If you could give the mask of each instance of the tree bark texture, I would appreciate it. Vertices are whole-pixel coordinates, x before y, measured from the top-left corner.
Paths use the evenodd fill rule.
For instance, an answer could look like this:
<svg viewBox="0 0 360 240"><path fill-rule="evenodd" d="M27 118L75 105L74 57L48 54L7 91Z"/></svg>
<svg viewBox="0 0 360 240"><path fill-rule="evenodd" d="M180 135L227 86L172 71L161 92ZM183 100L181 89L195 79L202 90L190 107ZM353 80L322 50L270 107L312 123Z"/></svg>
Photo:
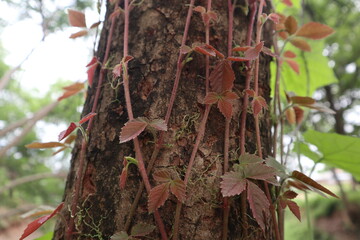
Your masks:
<svg viewBox="0 0 360 240"><path fill-rule="evenodd" d="M131 164L125 189L119 190L119 177L123 168L123 157L128 156L135 157L133 142L119 144L119 137L121 129L128 120L123 85L118 85L109 69L101 89L101 93L86 152L86 167L83 174L82 188L75 218L77 234L72 239L109 239L116 232L123 230L131 206L140 184L141 178L136 167ZM161 1L147 0L132 9L130 15L129 54L135 58L129 64L130 88L134 117L146 117L150 119L164 119L172 90L189 1L171 0ZM180 239L221 239L223 205L220 189L220 177L223 173L223 155L225 119L214 104L211 110L207 124L204 138L197 153L193 170L187 187L186 200L182 208L180 224ZM184 66L175 103L164 139L165 144L157 158L153 172L160 169L167 169L183 178L205 108L203 101L205 94L205 56L193 52L193 60ZM227 54L228 18L227 1L213 1L212 9L217 13L219 20L210 27L210 44L222 52ZM111 45L109 60L104 66L113 67L120 62L123 56L123 14L117 18ZM75 176L78 167L82 136L78 135L73 154L64 196L65 206L72 206L75 179L82 176ZM236 101L230 127L230 166L239 156L239 133L241 101ZM228 239L244 239L240 205L240 197L235 197L231 202ZM240 8L236 8L234 16L234 44L244 46L249 19ZM195 42L205 42L205 28L199 13L193 12L187 42L188 47ZM259 93L269 102L270 89L269 84L269 66L270 58L261 54L261 63L259 85ZM168 236L172 236L176 199L173 195L159 210L164 222ZM131 225L139 223L148 223L156 226L153 215L147 212L147 194L144 190ZM270 118L267 110L261 117L260 125L264 157L270 154ZM249 109L246 127L246 151L253 154L256 150L256 141L254 119ZM252 219L249 211L249 235L247 239L272 239L272 226L269 219L265 234ZM107 12L97 54L101 62L103 59L110 26L109 17L115 7L107 3ZM139 137L146 165L155 147L153 136L145 131ZM244 64L234 63L233 68L236 75L234 90L241 96L245 82ZM83 115L87 114L91 111L99 72L96 72L93 87L88 89ZM264 31L264 40L267 47L271 44L271 26L266 23ZM64 239L65 227L59 220L54 239ZM62 213L68 222L70 216L70 207L64 207ZM154 239L160 239L160 234L156 229L150 236ZM207 1L195 1L195 6L207 6ZM158 185L149 174L152 187ZM213 58L209 60L213 67L217 60ZM245 6L245 1L238 1L238 4Z"/></svg>

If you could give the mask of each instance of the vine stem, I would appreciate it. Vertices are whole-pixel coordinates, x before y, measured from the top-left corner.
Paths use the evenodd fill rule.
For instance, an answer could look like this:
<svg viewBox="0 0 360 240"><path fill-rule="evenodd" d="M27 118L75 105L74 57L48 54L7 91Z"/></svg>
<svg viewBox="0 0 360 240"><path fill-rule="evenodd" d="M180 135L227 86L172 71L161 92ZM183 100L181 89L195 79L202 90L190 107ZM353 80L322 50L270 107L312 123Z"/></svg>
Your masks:
<svg viewBox="0 0 360 240"><path fill-rule="evenodd" d="M179 83L182 70L182 61L183 55L180 50L177 62L177 70L170 100L165 117L165 123L168 125L176 95ZM125 224L125 231L128 231L131 224L132 219L134 215L144 187L144 183L142 182L139 188L135 198L131 206L130 210L129 215ZM159 153L162 146L165 132L161 131L158 142L155 147L147 167L147 174L150 175L151 171ZM181 46L185 46L191 19L191 17L193 12L193 8L195 0L191 0L190 2L186 20Z"/></svg>
<svg viewBox="0 0 360 240"><path fill-rule="evenodd" d="M65 239L70 240L72 239L72 237L75 225L74 219L76 215L76 209L78 204L80 192L81 192L82 185L86 162L85 159L85 154L87 147L87 142L85 136L83 136L80 153L79 164L75 177L76 177L74 189L74 195L73 200L71 206L71 216L69 221L68 230L67 228ZM100 71L99 78L95 94L94 102L93 103L91 112L95 112L98 104L101 88L105 75L106 68L102 68ZM115 22L115 18L111 19L111 24L107 41L103 63L104 64L107 62L109 55L112 38L114 30ZM92 128L94 118L90 118L86 131L88 135ZM118 7L119 6L115 6L115 12Z"/></svg>
<svg viewBox="0 0 360 240"><path fill-rule="evenodd" d="M247 111L249 103L249 97L245 90L243 99L242 110L240 118L240 145L240 153L241 155L245 153L245 139L246 125ZM253 27L255 22L255 16L257 9L257 2L255 1L250 7L250 17L248 26L247 33L246 45L250 47L252 40ZM247 228L248 230L247 213L247 202L246 195L247 195L246 190L241 194L241 207L242 215L241 219L243 220L244 232L244 236L248 235ZM250 89L250 83L252 75L251 66L251 62L247 60L246 65L247 70L245 84L245 89Z"/></svg>
<svg viewBox="0 0 360 240"><path fill-rule="evenodd" d="M151 187L147 173L145 167L143 157L138 139L137 137L133 139L135 149L136 157L138 161L138 165L139 171L144 183L146 189L148 193L150 193ZM127 111L128 113L128 117L130 121L134 119L132 108L130 93L129 82L129 77L127 69L127 63L124 63L124 72L123 79L125 98ZM129 17L130 13L129 8L129 0L124 0L124 13L125 17L124 26L124 47L123 51L124 57L128 55L128 49L129 27ZM154 211L155 220L159 228L159 230L163 240L168 240L165 228L158 210Z"/></svg>
<svg viewBox="0 0 360 240"><path fill-rule="evenodd" d="M186 188L191 172L194 162L200 143L203 138L208 117L211 107L211 105L206 105L205 112L199 127L199 130L197 136L191 155L187 168L184 179L185 188ZM177 205L176 208L174 225L173 238L174 240L178 240L179 230L180 215L182 206L182 203L179 201L177 201Z"/></svg>
<svg viewBox="0 0 360 240"><path fill-rule="evenodd" d="M277 221L275 213L275 209L273 204L272 201L268 185L265 181L264 183L265 193L267 197L270 204L270 211L275 233L276 240L280 240L280 235ZM257 18L256 44L259 44L261 39L261 35L262 29L263 24L261 20L262 12L263 12L264 0L260 0L260 1ZM263 158L261 142L260 130L259 125L259 117L258 115L254 115L255 124L256 138L258 154L260 158ZM254 87L255 95L258 95L258 89L259 70L260 56L255 60L254 79Z"/></svg>

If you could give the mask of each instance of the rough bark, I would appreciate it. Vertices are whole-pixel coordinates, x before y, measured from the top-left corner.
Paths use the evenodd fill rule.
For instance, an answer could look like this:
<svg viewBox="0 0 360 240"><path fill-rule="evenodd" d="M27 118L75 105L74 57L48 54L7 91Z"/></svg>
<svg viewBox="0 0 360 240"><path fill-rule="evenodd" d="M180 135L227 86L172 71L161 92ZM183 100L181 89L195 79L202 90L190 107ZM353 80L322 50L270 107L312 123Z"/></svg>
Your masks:
<svg viewBox="0 0 360 240"><path fill-rule="evenodd" d="M110 70L102 87L97 111L86 152L86 168L83 178L82 194L78 204L78 214L75 221L78 233L73 239L109 239L115 232L123 230L130 208L139 186L141 179L135 166L131 166L127 183L124 190L119 189L119 177L123 167L122 161L124 156L134 156L133 143L119 144L120 128L128 121L122 85L113 89L111 83L115 84ZM171 93L176 70L176 64L187 12L186 1L175 0L169 1L148 0L131 10L130 19L129 53L135 58L129 64L130 86L134 117L164 118ZM221 239L222 227L222 200L219 185L223 169L223 151L225 118L214 106L210 113L204 138L199 149L187 190L187 198L181 213L180 239ZM155 165L155 169L167 169L183 177L193 147L200 121L204 112L205 106L202 102L205 95L205 57L199 54L192 54L193 60L185 66L183 70L175 104L164 140L166 145L160 152ZM210 43L225 54L227 50L227 1L213 1L213 8L221 19L210 30ZM239 196L231 202L231 211L229 223L229 239L243 239L240 200ZM122 57L123 29L123 21L120 17L116 23L108 66L112 67L119 63ZM75 177L81 145L81 137L79 135L74 149L64 197L65 204L71 206ZM230 161L238 158L240 101L235 103L235 109L230 130ZM193 13L187 45L197 42L205 42L204 26L199 13ZM241 9L235 9L234 42L242 46L245 39L248 20ZM172 196L160 209L160 213L166 226L167 234L171 236L176 204L176 197ZM269 66L270 58L261 55L261 64L259 93L269 101ZM147 195L144 191L132 223L149 223L155 225L153 215L147 212ZM267 111L261 118L262 143L265 157L270 153L270 119ZM252 114L248 113L246 152L254 153L256 148L255 129ZM103 58L110 24L108 18L114 7L109 4L97 54L100 60ZM269 221L265 235L257 225L250 219L249 239L272 239L271 226ZM139 137L145 161L149 160L154 148L152 134L144 133ZM241 71L243 64L233 64L236 74L235 91L240 93L244 90L245 73ZM88 90L83 115L89 113L92 105L95 91L95 87ZM64 239L65 230L63 223L59 222L56 228L55 239ZM264 36L265 44L269 46L271 39L266 26ZM68 207L62 211L66 219L70 217ZM206 6L206 1L196 1L196 5ZM159 239L159 233L155 230L151 237ZM158 184L150 177L152 186ZM238 1L239 4L245 5L244 1Z"/></svg>

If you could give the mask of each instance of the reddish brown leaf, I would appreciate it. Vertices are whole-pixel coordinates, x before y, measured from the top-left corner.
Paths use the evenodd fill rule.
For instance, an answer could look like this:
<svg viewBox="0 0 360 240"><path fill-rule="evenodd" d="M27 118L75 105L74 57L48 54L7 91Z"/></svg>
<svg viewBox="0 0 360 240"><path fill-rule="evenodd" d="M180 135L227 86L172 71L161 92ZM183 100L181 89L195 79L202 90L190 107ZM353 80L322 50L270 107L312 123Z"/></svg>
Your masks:
<svg viewBox="0 0 360 240"><path fill-rule="evenodd" d="M87 67L89 67L94 64L98 62L98 61L97 57L94 56L91 60L86 66Z"/></svg>
<svg viewBox="0 0 360 240"><path fill-rule="evenodd" d="M155 172L153 175L154 180L158 182L163 183L170 182L172 180L171 177L171 176L169 171L165 169L166 170L160 170Z"/></svg>
<svg viewBox="0 0 360 240"><path fill-rule="evenodd" d="M59 147L63 147L66 146L62 143L58 142L47 142L45 143L36 142L32 143L24 146L27 148L50 148Z"/></svg>
<svg viewBox="0 0 360 240"><path fill-rule="evenodd" d="M294 71L298 74L300 73L299 66L297 62L291 59L285 59L285 60Z"/></svg>
<svg viewBox="0 0 360 240"><path fill-rule="evenodd" d="M282 4L283 3L288 6L291 7L293 6L293 4L291 0L282 0Z"/></svg>
<svg viewBox="0 0 360 240"><path fill-rule="evenodd" d="M261 163L257 163L255 164L250 164L245 167L247 168L244 168L244 177L247 178L258 180L267 180L267 179L275 176L276 172L277 171L273 168L267 166L267 165Z"/></svg>
<svg viewBox="0 0 360 240"><path fill-rule="evenodd" d="M302 121L304 117L304 110L303 110L299 107L297 106L292 107L294 108L296 119L296 123L299 125Z"/></svg>
<svg viewBox="0 0 360 240"><path fill-rule="evenodd" d="M135 138L144 131L148 124L147 122L142 121L138 119L134 119L134 120L127 122L122 128L120 136L120 143L123 143L131 140Z"/></svg>
<svg viewBox="0 0 360 240"><path fill-rule="evenodd" d="M56 209L49 215L44 216L39 218L35 220L29 224L27 226L19 240L21 240L25 238L31 234L44 224L44 223L50 219L61 210L64 204L64 203L59 204Z"/></svg>
<svg viewBox="0 0 360 240"><path fill-rule="evenodd" d="M287 58L296 58L296 54L293 52L288 50L287 52L286 50L283 56Z"/></svg>
<svg viewBox="0 0 360 240"><path fill-rule="evenodd" d="M263 46L262 51L264 54L274 57L278 57L278 55L272 52L271 49L267 48L268 47Z"/></svg>
<svg viewBox="0 0 360 240"><path fill-rule="evenodd" d="M289 208L293 214L297 217L300 222L301 220L301 215L299 206L296 203L296 202L290 200L286 200L286 203Z"/></svg>
<svg viewBox="0 0 360 240"><path fill-rule="evenodd" d="M80 91L65 91L62 96L61 95L58 99L58 101L60 101L74 95L78 93Z"/></svg>
<svg viewBox="0 0 360 240"><path fill-rule="evenodd" d="M150 213L153 212L164 204L167 199L168 199L169 195L169 183L163 183L155 187L150 190L148 205L148 209Z"/></svg>
<svg viewBox="0 0 360 240"><path fill-rule="evenodd" d="M90 26L90 30L91 29L98 27L101 23L101 21L97 21L99 22L94 23Z"/></svg>
<svg viewBox="0 0 360 240"><path fill-rule="evenodd" d="M288 199L292 199L296 198L298 194L296 192L289 190L283 193L283 197Z"/></svg>
<svg viewBox="0 0 360 240"><path fill-rule="evenodd" d="M126 63L134 59L134 57L129 55L128 55L124 57L122 61L125 63Z"/></svg>
<svg viewBox="0 0 360 240"><path fill-rule="evenodd" d="M290 97L290 99L292 102L292 103L300 105L310 105L315 103L316 102L315 99L314 99L310 97L295 96L291 96L293 97Z"/></svg>
<svg viewBox="0 0 360 240"><path fill-rule="evenodd" d="M86 25L85 14L81 12L75 10L69 9L68 10L68 17L70 25L74 27L82 27L86 28Z"/></svg>
<svg viewBox="0 0 360 240"><path fill-rule="evenodd" d="M223 197L228 197L238 195L242 193L245 189L246 185L246 181L242 175L241 173L232 171L226 173L222 176L222 180L220 184L221 190Z"/></svg>
<svg viewBox="0 0 360 240"><path fill-rule="evenodd" d="M222 59L225 57L224 55L211 45L207 44L204 45L208 48L209 48L214 51L217 56Z"/></svg>
<svg viewBox="0 0 360 240"><path fill-rule="evenodd" d="M201 46L197 46L194 48L194 52L195 51L202 54L209 56L211 56L215 57L216 55L216 54L213 50L209 48L204 45L199 45Z"/></svg>
<svg viewBox="0 0 360 240"><path fill-rule="evenodd" d="M241 62L246 61L250 61L251 59L244 57L239 57L231 56L226 59L230 61Z"/></svg>
<svg viewBox="0 0 360 240"><path fill-rule="evenodd" d="M310 190L310 188L301 182L299 181L289 181L287 182L289 186L296 188L303 191Z"/></svg>
<svg viewBox="0 0 360 240"><path fill-rule="evenodd" d="M247 94L251 97L255 97L256 95L255 91L250 89L246 89L245 92Z"/></svg>
<svg viewBox="0 0 360 240"><path fill-rule="evenodd" d="M262 40L261 42L254 47L251 48L245 51L245 57L249 59L250 60L255 60L259 55L262 50L264 43Z"/></svg>
<svg viewBox="0 0 360 240"><path fill-rule="evenodd" d="M167 127L166 123L164 119L156 119L152 120L149 124L149 126L150 126L160 131L167 131Z"/></svg>
<svg viewBox="0 0 360 240"><path fill-rule="evenodd" d="M247 181L247 197L252 214L255 219L263 231L265 231L265 224L264 213L267 215L269 207L269 202L264 193L258 186L250 181Z"/></svg>
<svg viewBox="0 0 360 240"><path fill-rule="evenodd" d="M287 205L286 200L287 199L281 198L279 200L280 205L282 209L285 209Z"/></svg>
<svg viewBox="0 0 360 240"><path fill-rule="evenodd" d="M56 151L52 153L52 156L54 156L59 153L63 151L69 147L62 147Z"/></svg>
<svg viewBox="0 0 360 240"><path fill-rule="evenodd" d="M123 68L122 65L122 63L115 65L115 67L113 69L112 73L114 78L118 78L121 77Z"/></svg>
<svg viewBox="0 0 360 240"><path fill-rule="evenodd" d="M64 143L66 144L70 144L76 139L76 135L71 135L67 137Z"/></svg>
<svg viewBox="0 0 360 240"><path fill-rule="evenodd" d="M79 122L79 124L82 124L86 122L98 114L96 113L91 112L91 113L88 114L82 118Z"/></svg>
<svg viewBox="0 0 360 240"><path fill-rule="evenodd" d="M63 87L64 90L69 91L79 91L83 89L84 87L84 83L77 82L68 86Z"/></svg>
<svg viewBox="0 0 360 240"><path fill-rule="evenodd" d="M244 52L251 48L250 46L247 46L243 47L236 47L231 50L233 51L237 51L238 52L239 51Z"/></svg>
<svg viewBox="0 0 360 240"><path fill-rule="evenodd" d="M294 35L298 36L316 40L319 39L325 38L335 32L332 28L326 25L320 23L314 22L310 22L305 24L297 31L298 32Z"/></svg>
<svg viewBox="0 0 360 240"><path fill-rule="evenodd" d="M292 177L312 187L330 195L336 198L340 198L339 197L329 190L320 184L304 174L300 172L295 170L294 172L293 170L291 177Z"/></svg>
<svg viewBox="0 0 360 240"><path fill-rule="evenodd" d="M204 100L204 104L213 104L217 102L220 98L219 94L215 92L210 92L205 96Z"/></svg>
<svg viewBox="0 0 360 240"><path fill-rule="evenodd" d="M292 16L288 16L286 19L284 24L285 26L286 31L291 35L295 33L297 30L297 24L298 26L296 19Z"/></svg>
<svg viewBox="0 0 360 240"><path fill-rule="evenodd" d="M96 63L90 66L87 71L88 77L88 83L90 87L92 86L94 74L97 68L97 67L99 64L97 61Z"/></svg>
<svg viewBox="0 0 360 240"><path fill-rule="evenodd" d="M73 39L84 36L88 34L88 31L86 30L82 30L80 31L79 31L75 33L71 34L69 38L72 39Z"/></svg>
<svg viewBox="0 0 360 240"><path fill-rule="evenodd" d="M264 107L266 110L268 106L267 105L266 101L263 97L259 96L258 96L254 97L254 98L252 102L253 113L255 116L259 114Z"/></svg>
<svg viewBox="0 0 360 240"><path fill-rule="evenodd" d="M268 19L269 19L275 23L278 24L280 21L280 16L279 15L275 13L272 13L268 15Z"/></svg>
<svg viewBox="0 0 360 240"><path fill-rule="evenodd" d="M225 91L223 94L223 99L230 100L234 100L239 99L239 97L236 93L229 91Z"/></svg>
<svg viewBox="0 0 360 240"><path fill-rule="evenodd" d="M292 38L290 41L291 44L296 47L304 51L309 52L311 51L311 47L304 39L298 38Z"/></svg>
<svg viewBox="0 0 360 240"><path fill-rule="evenodd" d="M72 133L78 126L73 122L71 122L68 128L60 133L58 137L59 142L60 141Z"/></svg>
<svg viewBox="0 0 360 240"><path fill-rule="evenodd" d="M177 199L181 202L183 202L185 201L186 193L186 187L184 181L180 179L176 179L176 180L171 181L170 185L170 189L171 193L175 195Z"/></svg>
<svg viewBox="0 0 360 240"><path fill-rule="evenodd" d="M211 21L212 20L217 21L218 19L218 18L217 14L213 11L211 11L207 12L207 13Z"/></svg>
<svg viewBox="0 0 360 240"><path fill-rule="evenodd" d="M290 108L286 109L285 114L286 114L286 118L289 124L291 125L296 123L296 115L293 107L288 107Z"/></svg>
<svg viewBox="0 0 360 240"><path fill-rule="evenodd" d="M203 7L201 6L197 6L193 8L193 12L194 11L201 13L205 13L206 11L207 10Z"/></svg>
<svg viewBox="0 0 360 240"><path fill-rule="evenodd" d="M232 116L232 104L231 102L224 99L219 99L217 106L220 111L224 116L225 118L230 119Z"/></svg>
<svg viewBox="0 0 360 240"><path fill-rule="evenodd" d="M209 77L210 84L213 91L220 93L224 91L232 89L233 85L233 82L235 78L235 75L232 69L230 62L227 60L220 60L211 73Z"/></svg>
<svg viewBox="0 0 360 240"><path fill-rule="evenodd" d="M120 182L119 180L120 189L124 189L125 188L128 172L128 171L127 167L124 167L120 176Z"/></svg>

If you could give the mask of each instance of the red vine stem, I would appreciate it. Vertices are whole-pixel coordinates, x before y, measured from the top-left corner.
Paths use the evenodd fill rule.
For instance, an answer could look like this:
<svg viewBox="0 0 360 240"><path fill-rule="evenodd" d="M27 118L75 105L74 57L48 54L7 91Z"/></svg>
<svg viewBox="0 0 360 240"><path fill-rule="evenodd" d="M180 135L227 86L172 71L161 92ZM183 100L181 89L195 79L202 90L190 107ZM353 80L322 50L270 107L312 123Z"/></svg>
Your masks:
<svg viewBox="0 0 360 240"><path fill-rule="evenodd" d="M183 55L179 50L179 54L177 62L177 70L173 88L172 93L168 107L165 118L167 126L169 121L176 95L182 69L182 59ZM125 231L128 231L133 217L144 187L144 183L142 181L139 188L130 210L129 215L125 224ZM150 173L160 150L162 146L165 132L162 131L159 135L159 138L151 157L147 167L147 174L151 174ZM194 3L195 0L191 0L188 11L181 46L185 45L188 34Z"/></svg>
<svg viewBox="0 0 360 240"><path fill-rule="evenodd" d="M174 84L171 95L167 111L165 118L165 123L168 124L172 110L176 96L176 94L178 87L182 70L183 66L182 61L184 55L180 52L179 53L179 54L177 62L177 69ZM185 27L183 36L181 46L184 46L186 44L186 40L188 33L189 28L195 0L191 0L189 7L185 25Z"/></svg>
<svg viewBox="0 0 360 240"><path fill-rule="evenodd" d="M194 162L200 143L203 138L208 117L211 107L211 105L206 105L205 112L199 127L199 130L197 136L191 155L184 179L185 186L186 188L189 179ZM180 201L177 201L177 205L175 214L174 231L173 240L178 240L180 216L182 204Z"/></svg>
<svg viewBox="0 0 360 240"><path fill-rule="evenodd" d="M271 198L269 189L268 184L264 181L264 186L266 195L270 204L270 210L272 221L274 225L275 236L277 240L280 240L280 237L278 225L275 214L275 209ZM264 0L260 0L259 8L257 18L256 44L259 44L261 39L261 33L263 24L261 20L262 12L263 12ZM258 154L260 158L263 158L261 142L260 130L259 125L259 119L258 115L254 115L257 146ZM258 95L258 85L259 71L259 67L260 57L258 57L255 62L254 77L254 87L255 95Z"/></svg>
<svg viewBox="0 0 360 240"><path fill-rule="evenodd" d="M85 138L83 138L80 152L79 165L78 169L75 176L76 178L74 189L74 196L71 207L71 215L68 229L66 233L65 239L71 240L75 226L74 218L76 217L76 210L82 185L83 178L84 172L85 158L85 154L87 146L87 142ZM91 112L95 112L97 107L100 94L101 90L102 83L104 78L106 69L102 68L100 71L98 83L95 94L95 96ZM115 18L112 19L106 46L105 55L104 54L103 65L107 62L110 50L111 43L114 30L115 22ZM94 118L90 118L86 131L88 133L91 131ZM118 7L116 5L114 12Z"/></svg>
<svg viewBox="0 0 360 240"><path fill-rule="evenodd" d="M133 139L135 149L136 157L138 161L138 165L139 171L144 183L146 189L148 193L150 193L151 187L144 163L143 156L141 151L139 142L137 138ZM124 63L124 74L123 79L125 98L128 115L130 121L134 119L132 108L131 101L129 86L129 77L127 69L127 63ZM125 22L124 23L124 47L123 51L124 57L128 55L128 49L129 27L129 0L125 0L124 5ZM156 209L154 212L155 220L159 228L159 230L163 240L168 240L165 228L159 213Z"/></svg>
<svg viewBox="0 0 360 240"><path fill-rule="evenodd" d="M209 91L209 83L210 67L209 68L210 63L209 56L207 55L205 56L206 72L206 95ZM205 32L206 44L210 44L209 36L210 28L210 22L209 20L205 26ZM208 12L212 11L211 10L211 8L212 0L208 0L207 11Z"/></svg>

